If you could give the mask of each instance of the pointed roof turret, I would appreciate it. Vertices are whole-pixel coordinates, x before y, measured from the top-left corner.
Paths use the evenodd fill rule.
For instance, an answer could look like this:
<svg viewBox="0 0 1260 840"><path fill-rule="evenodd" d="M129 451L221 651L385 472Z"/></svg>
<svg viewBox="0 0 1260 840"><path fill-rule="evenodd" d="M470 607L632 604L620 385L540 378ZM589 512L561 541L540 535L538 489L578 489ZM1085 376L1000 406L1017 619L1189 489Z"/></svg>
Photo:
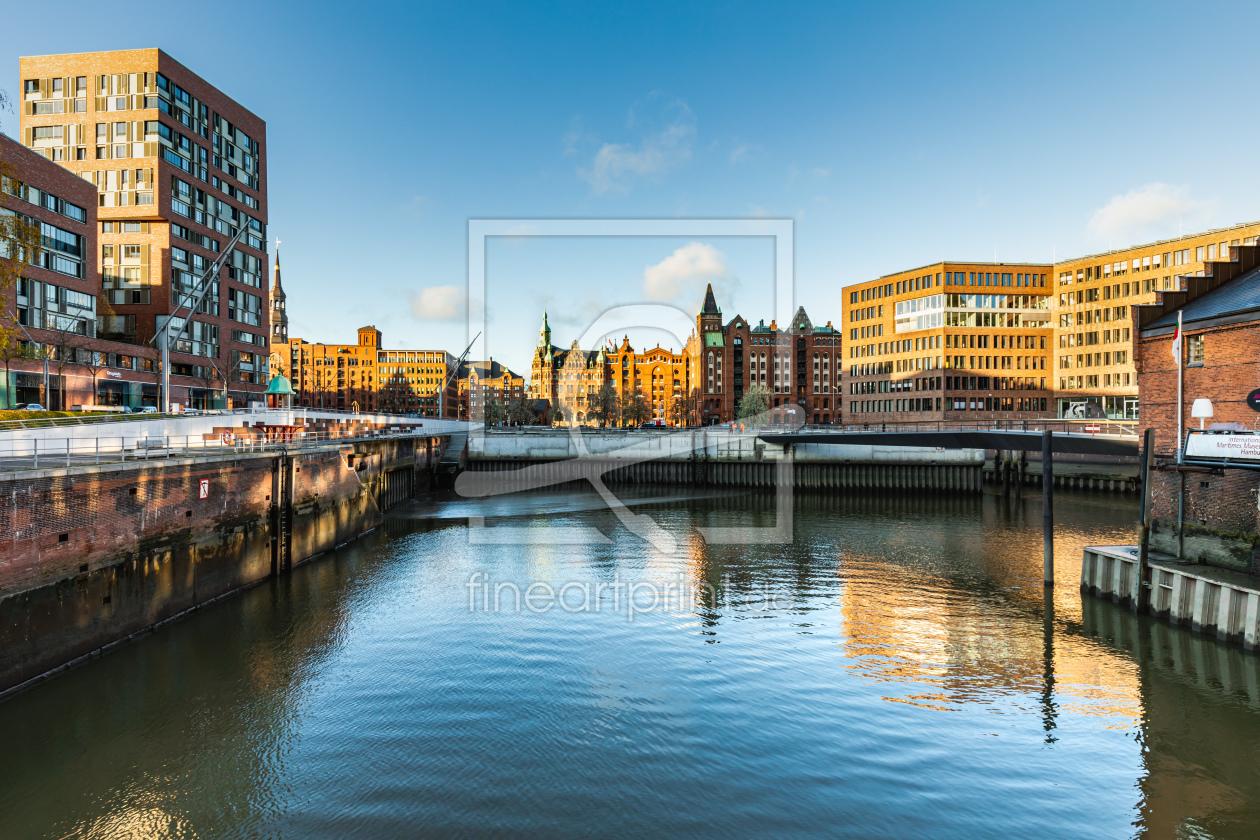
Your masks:
<svg viewBox="0 0 1260 840"><path fill-rule="evenodd" d="M273 344L284 343L288 342L288 322L286 296L282 287L279 249L280 241L277 237L276 244L273 284L270 293L270 299L268 303L271 335L269 340Z"/></svg>
<svg viewBox="0 0 1260 840"><path fill-rule="evenodd" d="M708 314L720 314L720 309L717 305L715 299L711 283L708 283L704 302L701 312Z"/></svg>
<svg viewBox="0 0 1260 840"><path fill-rule="evenodd" d="M285 296L282 288L281 279L280 252L277 246L274 266L273 279L273 284L271 292L272 297L283 299Z"/></svg>

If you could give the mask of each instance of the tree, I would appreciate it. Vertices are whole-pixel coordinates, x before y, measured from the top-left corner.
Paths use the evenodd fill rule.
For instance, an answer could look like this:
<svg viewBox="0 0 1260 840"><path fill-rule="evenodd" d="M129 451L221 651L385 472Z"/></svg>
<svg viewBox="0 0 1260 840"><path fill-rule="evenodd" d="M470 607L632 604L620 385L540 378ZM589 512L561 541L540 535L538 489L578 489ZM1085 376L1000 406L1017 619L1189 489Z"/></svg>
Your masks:
<svg viewBox="0 0 1260 840"><path fill-rule="evenodd" d="M622 414L625 420L629 421L631 425L638 426L651 418L651 408L641 390L636 389L630 397L624 403Z"/></svg>
<svg viewBox="0 0 1260 840"><path fill-rule="evenodd" d="M80 316L86 311L79 307L71 307L74 311L70 316L44 310L44 323L36 326L51 335L51 340L44 343L44 352L47 359L55 363L55 374L62 385L59 410L66 410L66 402L67 390L63 378L66 368L72 366L83 366L85 357L91 352L84 347L88 339L87 333L89 328L87 322L75 316ZM44 394L45 408L52 408L49 394Z"/></svg>
<svg viewBox="0 0 1260 840"><path fill-rule="evenodd" d="M739 403L737 414L740 419L749 418L765 413L769 409L770 396L768 391L760 385L752 385L744 394Z"/></svg>
<svg viewBox="0 0 1260 840"><path fill-rule="evenodd" d="M5 365L5 383L8 383L11 370L11 363L16 360L37 360L41 358L39 351L32 343L21 338L19 331L15 329L7 330L0 327L0 358L3 358ZM6 396L5 404L7 408L13 408L12 395L6 387L4 391Z"/></svg>
<svg viewBox="0 0 1260 840"><path fill-rule="evenodd" d="M88 370L91 380L91 405L96 405L98 377L100 372L107 368L107 353L95 351L89 348L80 348L78 352L79 364Z"/></svg>
<svg viewBox="0 0 1260 840"><path fill-rule="evenodd" d="M566 420L566 416L561 406L557 404L552 404L548 410L547 415L549 420L552 424L561 423Z"/></svg>
<svg viewBox="0 0 1260 840"><path fill-rule="evenodd" d="M507 417L508 421L514 425L531 425L537 422L537 417L525 398L521 397L513 401L508 408Z"/></svg>
<svg viewBox="0 0 1260 840"><path fill-rule="evenodd" d="M488 397L485 402L483 411L485 426L488 428L494 425L499 425L504 419L506 414L503 405L495 397Z"/></svg>
<svg viewBox="0 0 1260 840"><path fill-rule="evenodd" d="M26 265L38 263L42 252L42 233L37 223L18 212L0 212L0 349L5 357L6 371L5 390L7 395L9 366L12 360L30 358L33 350L22 340L28 337L17 319L16 308L9 305L17 299L12 293ZM23 186L18 179L15 168L7 161L0 157L0 208L7 209L12 196L21 194ZM7 94L0 89L0 109L7 109L9 102Z"/></svg>
<svg viewBox="0 0 1260 840"><path fill-rule="evenodd" d="M672 425L679 426L683 426L688 425L689 413L687 401L681 397L676 397L670 402L669 413L669 419Z"/></svg>
<svg viewBox="0 0 1260 840"><path fill-rule="evenodd" d="M620 400L615 387L612 383L608 382L601 387L598 393L592 396L591 401L592 406L589 416L597 421L601 426L616 425L619 420L621 412Z"/></svg>

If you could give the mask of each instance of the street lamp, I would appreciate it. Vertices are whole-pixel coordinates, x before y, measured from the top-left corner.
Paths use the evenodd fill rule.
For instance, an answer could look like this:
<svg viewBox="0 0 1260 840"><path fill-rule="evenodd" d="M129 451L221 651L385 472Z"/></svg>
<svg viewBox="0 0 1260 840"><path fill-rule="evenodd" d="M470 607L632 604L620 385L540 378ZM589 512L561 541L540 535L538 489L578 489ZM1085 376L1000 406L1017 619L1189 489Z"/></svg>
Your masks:
<svg viewBox="0 0 1260 840"><path fill-rule="evenodd" d="M1196 398L1193 404L1191 413L1192 417L1200 419L1200 429L1204 430L1204 423L1205 419L1214 417L1213 407L1209 398Z"/></svg>

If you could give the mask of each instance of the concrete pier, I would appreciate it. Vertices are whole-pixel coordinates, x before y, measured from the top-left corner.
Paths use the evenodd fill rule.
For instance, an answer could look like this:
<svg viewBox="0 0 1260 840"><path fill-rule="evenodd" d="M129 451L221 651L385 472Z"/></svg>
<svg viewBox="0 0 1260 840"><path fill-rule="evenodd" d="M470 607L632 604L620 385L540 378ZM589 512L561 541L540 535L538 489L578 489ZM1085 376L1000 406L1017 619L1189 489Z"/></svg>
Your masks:
<svg viewBox="0 0 1260 840"><path fill-rule="evenodd" d="M1221 640L1241 644L1245 649L1255 651L1260 645L1260 579L1243 573L1180 561L1169 555L1152 550L1148 557L1151 570L1150 614L1171 624L1184 625L1197 632L1215 636ZM1107 599L1119 605L1131 606L1139 587L1139 559L1137 546L1089 546L1084 549L1081 577L1081 595Z"/></svg>

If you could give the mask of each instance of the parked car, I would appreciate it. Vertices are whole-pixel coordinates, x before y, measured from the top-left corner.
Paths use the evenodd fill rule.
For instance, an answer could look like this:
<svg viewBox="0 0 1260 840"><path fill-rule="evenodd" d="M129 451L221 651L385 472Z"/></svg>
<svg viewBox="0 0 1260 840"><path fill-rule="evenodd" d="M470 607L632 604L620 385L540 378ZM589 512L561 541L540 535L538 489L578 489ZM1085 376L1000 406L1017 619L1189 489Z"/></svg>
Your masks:
<svg viewBox="0 0 1260 840"><path fill-rule="evenodd" d="M35 403L24 405L21 410L32 411L45 411L46 409L39 404Z"/></svg>
<svg viewBox="0 0 1260 840"><path fill-rule="evenodd" d="M184 409L182 413L187 416L200 416L204 413L202 411L194 408L195 409Z"/></svg>
<svg viewBox="0 0 1260 840"><path fill-rule="evenodd" d="M145 406L140 408L137 413L146 414L158 414L159 412L157 407L153 406Z"/></svg>

